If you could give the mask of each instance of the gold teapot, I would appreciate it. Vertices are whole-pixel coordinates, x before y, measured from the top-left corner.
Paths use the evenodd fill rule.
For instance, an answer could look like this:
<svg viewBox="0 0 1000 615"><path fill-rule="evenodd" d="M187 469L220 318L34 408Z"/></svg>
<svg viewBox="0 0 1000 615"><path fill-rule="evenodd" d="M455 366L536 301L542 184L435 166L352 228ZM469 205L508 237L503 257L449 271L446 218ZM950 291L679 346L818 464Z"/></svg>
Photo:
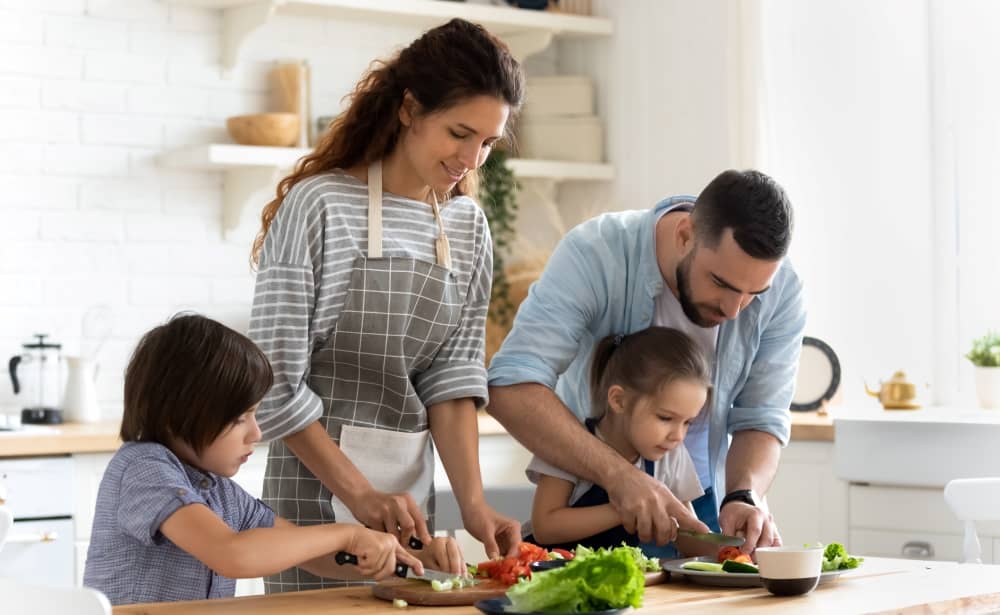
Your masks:
<svg viewBox="0 0 1000 615"><path fill-rule="evenodd" d="M865 391L870 395L878 398L884 409L889 410L910 410L920 408L920 404L916 402L917 393L915 385L907 380L904 371L896 371L888 381L882 381L880 390L871 390L865 382Z"/></svg>

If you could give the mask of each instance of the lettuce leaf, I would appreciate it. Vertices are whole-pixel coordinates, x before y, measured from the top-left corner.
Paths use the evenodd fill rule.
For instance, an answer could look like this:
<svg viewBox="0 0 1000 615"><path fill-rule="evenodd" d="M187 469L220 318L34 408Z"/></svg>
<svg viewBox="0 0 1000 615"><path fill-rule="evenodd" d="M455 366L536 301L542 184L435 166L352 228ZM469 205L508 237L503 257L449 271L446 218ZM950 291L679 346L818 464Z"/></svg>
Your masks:
<svg viewBox="0 0 1000 615"><path fill-rule="evenodd" d="M508 590L507 595L512 604L511 610L526 612L569 613L641 606L644 592L645 576L629 547L593 550L577 548L575 558L565 566L548 571L533 574L530 580L522 580Z"/></svg>

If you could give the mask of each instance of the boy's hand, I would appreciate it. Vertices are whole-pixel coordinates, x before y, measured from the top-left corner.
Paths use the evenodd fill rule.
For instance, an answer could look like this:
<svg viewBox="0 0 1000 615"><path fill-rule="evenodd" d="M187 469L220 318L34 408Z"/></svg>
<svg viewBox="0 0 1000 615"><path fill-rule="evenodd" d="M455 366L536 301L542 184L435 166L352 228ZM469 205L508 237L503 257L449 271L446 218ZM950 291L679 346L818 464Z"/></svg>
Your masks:
<svg viewBox="0 0 1000 615"><path fill-rule="evenodd" d="M387 533L370 530L357 525L347 550L358 558L357 568L361 575L379 580L393 576L397 560L408 565L418 574L423 574L423 563L416 557L405 550L399 543L395 536Z"/></svg>
<svg viewBox="0 0 1000 615"><path fill-rule="evenodd" d="M462 553L455 539L448 537L435 537L419 551L409 551L418 558L426 567L460 576L467 576L467 571Z"/></svg>

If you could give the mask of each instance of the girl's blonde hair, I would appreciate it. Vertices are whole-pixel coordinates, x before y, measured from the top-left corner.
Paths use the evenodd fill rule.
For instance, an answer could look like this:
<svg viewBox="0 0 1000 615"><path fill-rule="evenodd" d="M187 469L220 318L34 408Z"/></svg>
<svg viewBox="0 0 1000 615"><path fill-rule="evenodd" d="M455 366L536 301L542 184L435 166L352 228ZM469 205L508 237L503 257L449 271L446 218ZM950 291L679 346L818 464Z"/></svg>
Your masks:
<svg viewBox="0 0 1000 615"><path fill-rule="evenodd" d="M607 394L611 386L618 385L624 388L628 394L638 397L654 395L664 386L674 381L684 379L694 380L710 390L710 370L702 351L693 339L681 331L671 328L655 326L627 335L609 335L598 342L592 356L590 375L591 413L592 418L601 418L608 410Z"/></svg>

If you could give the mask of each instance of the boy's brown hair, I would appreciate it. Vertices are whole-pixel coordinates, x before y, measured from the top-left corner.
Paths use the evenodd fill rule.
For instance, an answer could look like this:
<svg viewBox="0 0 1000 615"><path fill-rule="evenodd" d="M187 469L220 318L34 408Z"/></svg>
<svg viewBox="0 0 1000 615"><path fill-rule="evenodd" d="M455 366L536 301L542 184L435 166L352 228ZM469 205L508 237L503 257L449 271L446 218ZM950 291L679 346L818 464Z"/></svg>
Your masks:
<svg viewBox="0 0 1000 615"><path fill-rule="evenodd" d="M273 373L266 356L253 342L243 335L209 318L192 314L180 314L145 334L139 342L125 371L124 412L120 434L122 441L151 441L167 445L172 438L186 443L199 453L228 428L231 423L258 403L273 384Z"/></svg>

